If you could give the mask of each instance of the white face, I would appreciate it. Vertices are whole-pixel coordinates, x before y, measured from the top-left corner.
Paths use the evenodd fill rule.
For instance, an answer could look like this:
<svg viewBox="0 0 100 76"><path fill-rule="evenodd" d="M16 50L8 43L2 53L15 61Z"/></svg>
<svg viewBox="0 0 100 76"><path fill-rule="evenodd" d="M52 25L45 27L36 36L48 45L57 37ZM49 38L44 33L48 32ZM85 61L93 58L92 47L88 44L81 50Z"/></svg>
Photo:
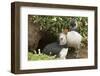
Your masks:
<svg viewBox="0 0 100 76"><path fill-rule="evenodd" d="M64 33L60 33L59 36L59 44L61 45L65 45L67 43L67 39L65 34Z"/></svg>

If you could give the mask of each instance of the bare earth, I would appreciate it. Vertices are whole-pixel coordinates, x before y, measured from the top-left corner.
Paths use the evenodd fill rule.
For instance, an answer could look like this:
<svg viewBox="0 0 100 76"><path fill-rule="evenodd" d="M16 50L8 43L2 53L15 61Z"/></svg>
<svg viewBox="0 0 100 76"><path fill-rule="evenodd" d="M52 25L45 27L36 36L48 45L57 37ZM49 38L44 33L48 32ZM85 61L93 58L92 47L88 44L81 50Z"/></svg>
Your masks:
<svg viewBox="0 0 100 76"><path fill-rule="evenodd" d="M88 58L88 49L87 48L84 48L80 49L79 55L79 59L82 58ZM70 49L66 58L69 59L77 59L75 56L75 51L71 50Z"/></svg>

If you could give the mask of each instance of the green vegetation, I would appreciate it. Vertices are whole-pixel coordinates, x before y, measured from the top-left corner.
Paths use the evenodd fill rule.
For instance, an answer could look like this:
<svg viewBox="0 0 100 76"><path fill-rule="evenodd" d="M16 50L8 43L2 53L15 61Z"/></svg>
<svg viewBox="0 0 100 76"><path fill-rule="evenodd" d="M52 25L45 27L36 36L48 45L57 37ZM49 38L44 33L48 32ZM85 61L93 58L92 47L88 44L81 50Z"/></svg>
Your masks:
<svg viewBox="0 0 100 76"><path fill-rule="evenodd" d="M83 39L82 43L84 44L82 44L85 48L87 46L87 42L88 36L87 38L88 34L87 36L88 32L88 18L86 17L78 17L64 16L31 16L33 24L34 23L38 23L40 25L40 29L43 30L50 31L48 32L52 33L54 39L55 38L56 41L57 37L58 33L59 33L63 30L61 29L68 27L66 28L70 28L70 22L72 18L75 18L77 21L78 29L77 29L80 34L82 35Z"/></svg>
<svg viewBox="0 0 100 76"><path fill-rule="evenodd" d="M33 54L32 52L28 52L28 60L54 60L55 58L55 56L50 56L40 53L42 54Z"/></svg>

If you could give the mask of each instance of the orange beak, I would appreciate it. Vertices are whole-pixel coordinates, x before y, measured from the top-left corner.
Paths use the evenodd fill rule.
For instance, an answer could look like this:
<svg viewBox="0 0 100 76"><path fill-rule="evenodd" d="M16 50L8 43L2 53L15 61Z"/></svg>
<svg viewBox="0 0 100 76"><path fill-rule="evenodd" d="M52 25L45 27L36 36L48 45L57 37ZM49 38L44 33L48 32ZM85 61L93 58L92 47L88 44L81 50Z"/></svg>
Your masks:
<svg viewBox="0 0 100 76"><path fill-rule="evenodd" d="M63 31L66 35L68 33L68 29L64 29Z"/></svg>

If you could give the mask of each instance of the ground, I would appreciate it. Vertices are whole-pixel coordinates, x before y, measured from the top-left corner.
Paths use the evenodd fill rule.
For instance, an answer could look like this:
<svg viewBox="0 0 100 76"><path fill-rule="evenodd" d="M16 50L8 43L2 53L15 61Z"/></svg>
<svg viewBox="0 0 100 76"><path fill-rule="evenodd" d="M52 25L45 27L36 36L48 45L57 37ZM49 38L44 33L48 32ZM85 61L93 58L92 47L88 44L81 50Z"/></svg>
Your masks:
<svg viewBox="0 0 100 76"><path fill-rule="evenodd" d="M79 54L79 58L87 58L88 56L88 49L86 48L81 48ZM75 53L76 52L72 51L69 50L67 57L67 59L75 59Z"/></svg>
<svg viewBox="0 0 100 76"><path fill-rule="evenodd" d="M40 53L42 54L34 54L30 52L28 54L28 60L52 60L56 59L55 56L50 56ZM79 57L80 58L87 58L88 56L88 52L87 48L82 48L81 50L80 48ZM71 50L70 49L67 55L66 59L76 59L75 54L75 52ZM57 57L57 59L58 59L58 58Z"/></svg>

